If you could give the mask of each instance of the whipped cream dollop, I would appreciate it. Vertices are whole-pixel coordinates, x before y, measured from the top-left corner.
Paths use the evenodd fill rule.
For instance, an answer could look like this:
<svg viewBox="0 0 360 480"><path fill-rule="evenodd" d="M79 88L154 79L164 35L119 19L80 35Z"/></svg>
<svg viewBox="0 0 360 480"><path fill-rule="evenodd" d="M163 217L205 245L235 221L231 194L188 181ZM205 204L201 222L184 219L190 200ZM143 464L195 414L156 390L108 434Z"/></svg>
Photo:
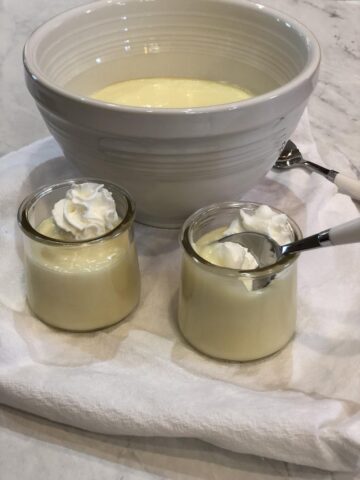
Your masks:
<svg viewBox="0 0 360 480"><path fill-rule="evenodd" d="M260 205L254 212L248 213L243 209L239 209L239 216L233 220L229 227L221 232L214 232L216 236L215 238L208 237L208 242L204 244L199 242L195 246L197 253L206 260L213 264L225 267L244 270L250 270L258 268L258 263L251 251L239 244L231 242L216 242L222 238L237 233L248 231L257 232L267 235L281 245L291 242L293 239L293 231L286 215L277 213L266 205Z"/></svg>
<svg viewBox="0 0 360 480"><path fill-rule="evenodd" d="M234 220L224 233L223 236L229 235L246 231L261 233L270 237L280 245L283 245L289 243L293 240L293 232L287 217L285 214L276 212L266 205L261 205L256 209L254 213L248 213L244 210L240 210L240 216Z"/></svg>
<svg viewBox="0 0 360 480"><path fill-rule="evenodd" d="M75 184L66 193L65 198L58 201L54 206L52 213L53 219L55 224L59 230L71 235L76 240L88 240L102 235L110 231L118 225L120 221L116 209L115 202L110 191L105 188L102 184L87 182L88 183Z"/></svg>
<svg viewBox="0 0 360 480"><path fill-rule="evenodd" d="M258 264L255 258L248 249L239 244L231 242L213 242L198 249L201 256L208 261L219 266L244 270L251 270L257 268Z"/></svg>

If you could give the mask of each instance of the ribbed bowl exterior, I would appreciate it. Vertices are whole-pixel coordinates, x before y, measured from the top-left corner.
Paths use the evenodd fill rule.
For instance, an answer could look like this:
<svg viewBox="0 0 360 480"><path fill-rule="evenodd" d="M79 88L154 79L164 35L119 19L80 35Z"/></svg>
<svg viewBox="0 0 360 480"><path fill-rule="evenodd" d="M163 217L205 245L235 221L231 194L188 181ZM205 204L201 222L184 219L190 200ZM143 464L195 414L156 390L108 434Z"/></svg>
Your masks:
<svg viewBox="0 0 360 480"><path fill-rule="evenodd" d="M23 49L27 84L49 129L61 146L66 157L78 166L83 173L115 181L129 190L136 200L139 221L153 225L167 227L179 226L188 215L201 206L214 202L237 199L254 185L271 167L298 122L316 83L320 59L319 47L310 32L296 22L274 11L240 0L157 0L150 2L135 0L112 2L106 0L80 7L54 18L34 32ZM115 106L90 99L87 95L99 88L119 80L148 76L166 77L175 76L228 81L252 90L258 96L246 101L205 108L183 109L152 109Z"/></svg>

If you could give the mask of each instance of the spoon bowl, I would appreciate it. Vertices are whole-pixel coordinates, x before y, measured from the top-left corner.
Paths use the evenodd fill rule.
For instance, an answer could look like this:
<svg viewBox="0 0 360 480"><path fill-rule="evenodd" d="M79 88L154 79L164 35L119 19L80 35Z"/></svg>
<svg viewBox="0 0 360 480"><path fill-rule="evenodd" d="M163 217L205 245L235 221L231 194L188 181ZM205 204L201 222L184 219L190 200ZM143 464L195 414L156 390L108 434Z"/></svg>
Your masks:
<svg viewBox="0 0 360 480"><path fill-rule="evenodd" d="M219 240L220 243L228 242L237 243L248 249L255 258L258 264L258 268L269 266L275 263L282 255L281 250L281 246L270 237L261 233L253 232L242 232L229 235Z"/></svg>
<svg viewBox="0 0 360 480"><path fill-rule="evenodd" d="M295 167L299 166L305 163L301 153L295 144L290 140L286 144L284 148L279 157L275 163L272 169L279 170L286 170Z"/></svg>
<svg viewBox="0 0 360 480"><path fill-rule="evenodd" d="M295 242L289 243L284 245L280 245L266 234L255 232L242 232L229 235L220 239L219 242L230 242L237 243L248 249L254 256L258 264L258 268L269 266L275 263L283 256L293 253L323 247L354 243L360 242L360 218L348 222L322 231L318 233Z"/></svg>

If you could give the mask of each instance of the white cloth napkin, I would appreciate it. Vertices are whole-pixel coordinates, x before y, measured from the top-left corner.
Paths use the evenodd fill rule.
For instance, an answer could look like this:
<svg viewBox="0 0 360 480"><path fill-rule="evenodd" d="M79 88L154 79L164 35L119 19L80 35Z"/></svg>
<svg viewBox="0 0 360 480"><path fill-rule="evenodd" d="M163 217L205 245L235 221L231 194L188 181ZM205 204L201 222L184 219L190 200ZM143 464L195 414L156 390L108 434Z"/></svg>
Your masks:
<svg viewBox="0 0 360 480"><path fill-rule="evenodd" d="M54 140L47 138L2 158L0 166L0 402L60 422L96 432L117 435L196 437L227 449L332 470L352 470L360 466L360 246L352 245L309 252L302 255L299 265L299 302L297 334L294 340L278 354L268 359L251 363L231 363L212 360L194 351L184 342L176 327L176 304L179 276L180 252L177 241L177 232L137 226L136 233L142 276L142 301L136 312L118 326L100 332L85 334L62 333L46 326L32 316L26 305L20 233L16 224L17 207L25 195L41 185L78 174L64 158ZM249 200L262 201L284 210L299 223L306 235L359 216L357 209L349 197L338 193L333 185L321 177L299 170L283 173L269 173L258 186L244 197ZM294 137L305 156L321 164L305 114Z"/></svg>

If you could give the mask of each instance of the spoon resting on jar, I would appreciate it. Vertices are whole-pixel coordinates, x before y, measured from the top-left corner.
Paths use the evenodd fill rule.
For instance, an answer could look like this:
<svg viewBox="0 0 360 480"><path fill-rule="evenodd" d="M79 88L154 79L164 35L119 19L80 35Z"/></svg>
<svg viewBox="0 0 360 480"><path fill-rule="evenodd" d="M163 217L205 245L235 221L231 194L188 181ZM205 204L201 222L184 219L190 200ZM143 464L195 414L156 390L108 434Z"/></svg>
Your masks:
<svg viewBox="0 0 360 480"><path fill-rule="evenodd" d="M255 258L258 264L258 268L266 267L272 265L284 256L294 253L321 247L333 246L360 242L360 218L353 220L325 230L297 241L283 245L279 245L276 241L264 234L250 231L228 235L216 241L221 243L226 242L238 243L249 250Z"/></svg>

